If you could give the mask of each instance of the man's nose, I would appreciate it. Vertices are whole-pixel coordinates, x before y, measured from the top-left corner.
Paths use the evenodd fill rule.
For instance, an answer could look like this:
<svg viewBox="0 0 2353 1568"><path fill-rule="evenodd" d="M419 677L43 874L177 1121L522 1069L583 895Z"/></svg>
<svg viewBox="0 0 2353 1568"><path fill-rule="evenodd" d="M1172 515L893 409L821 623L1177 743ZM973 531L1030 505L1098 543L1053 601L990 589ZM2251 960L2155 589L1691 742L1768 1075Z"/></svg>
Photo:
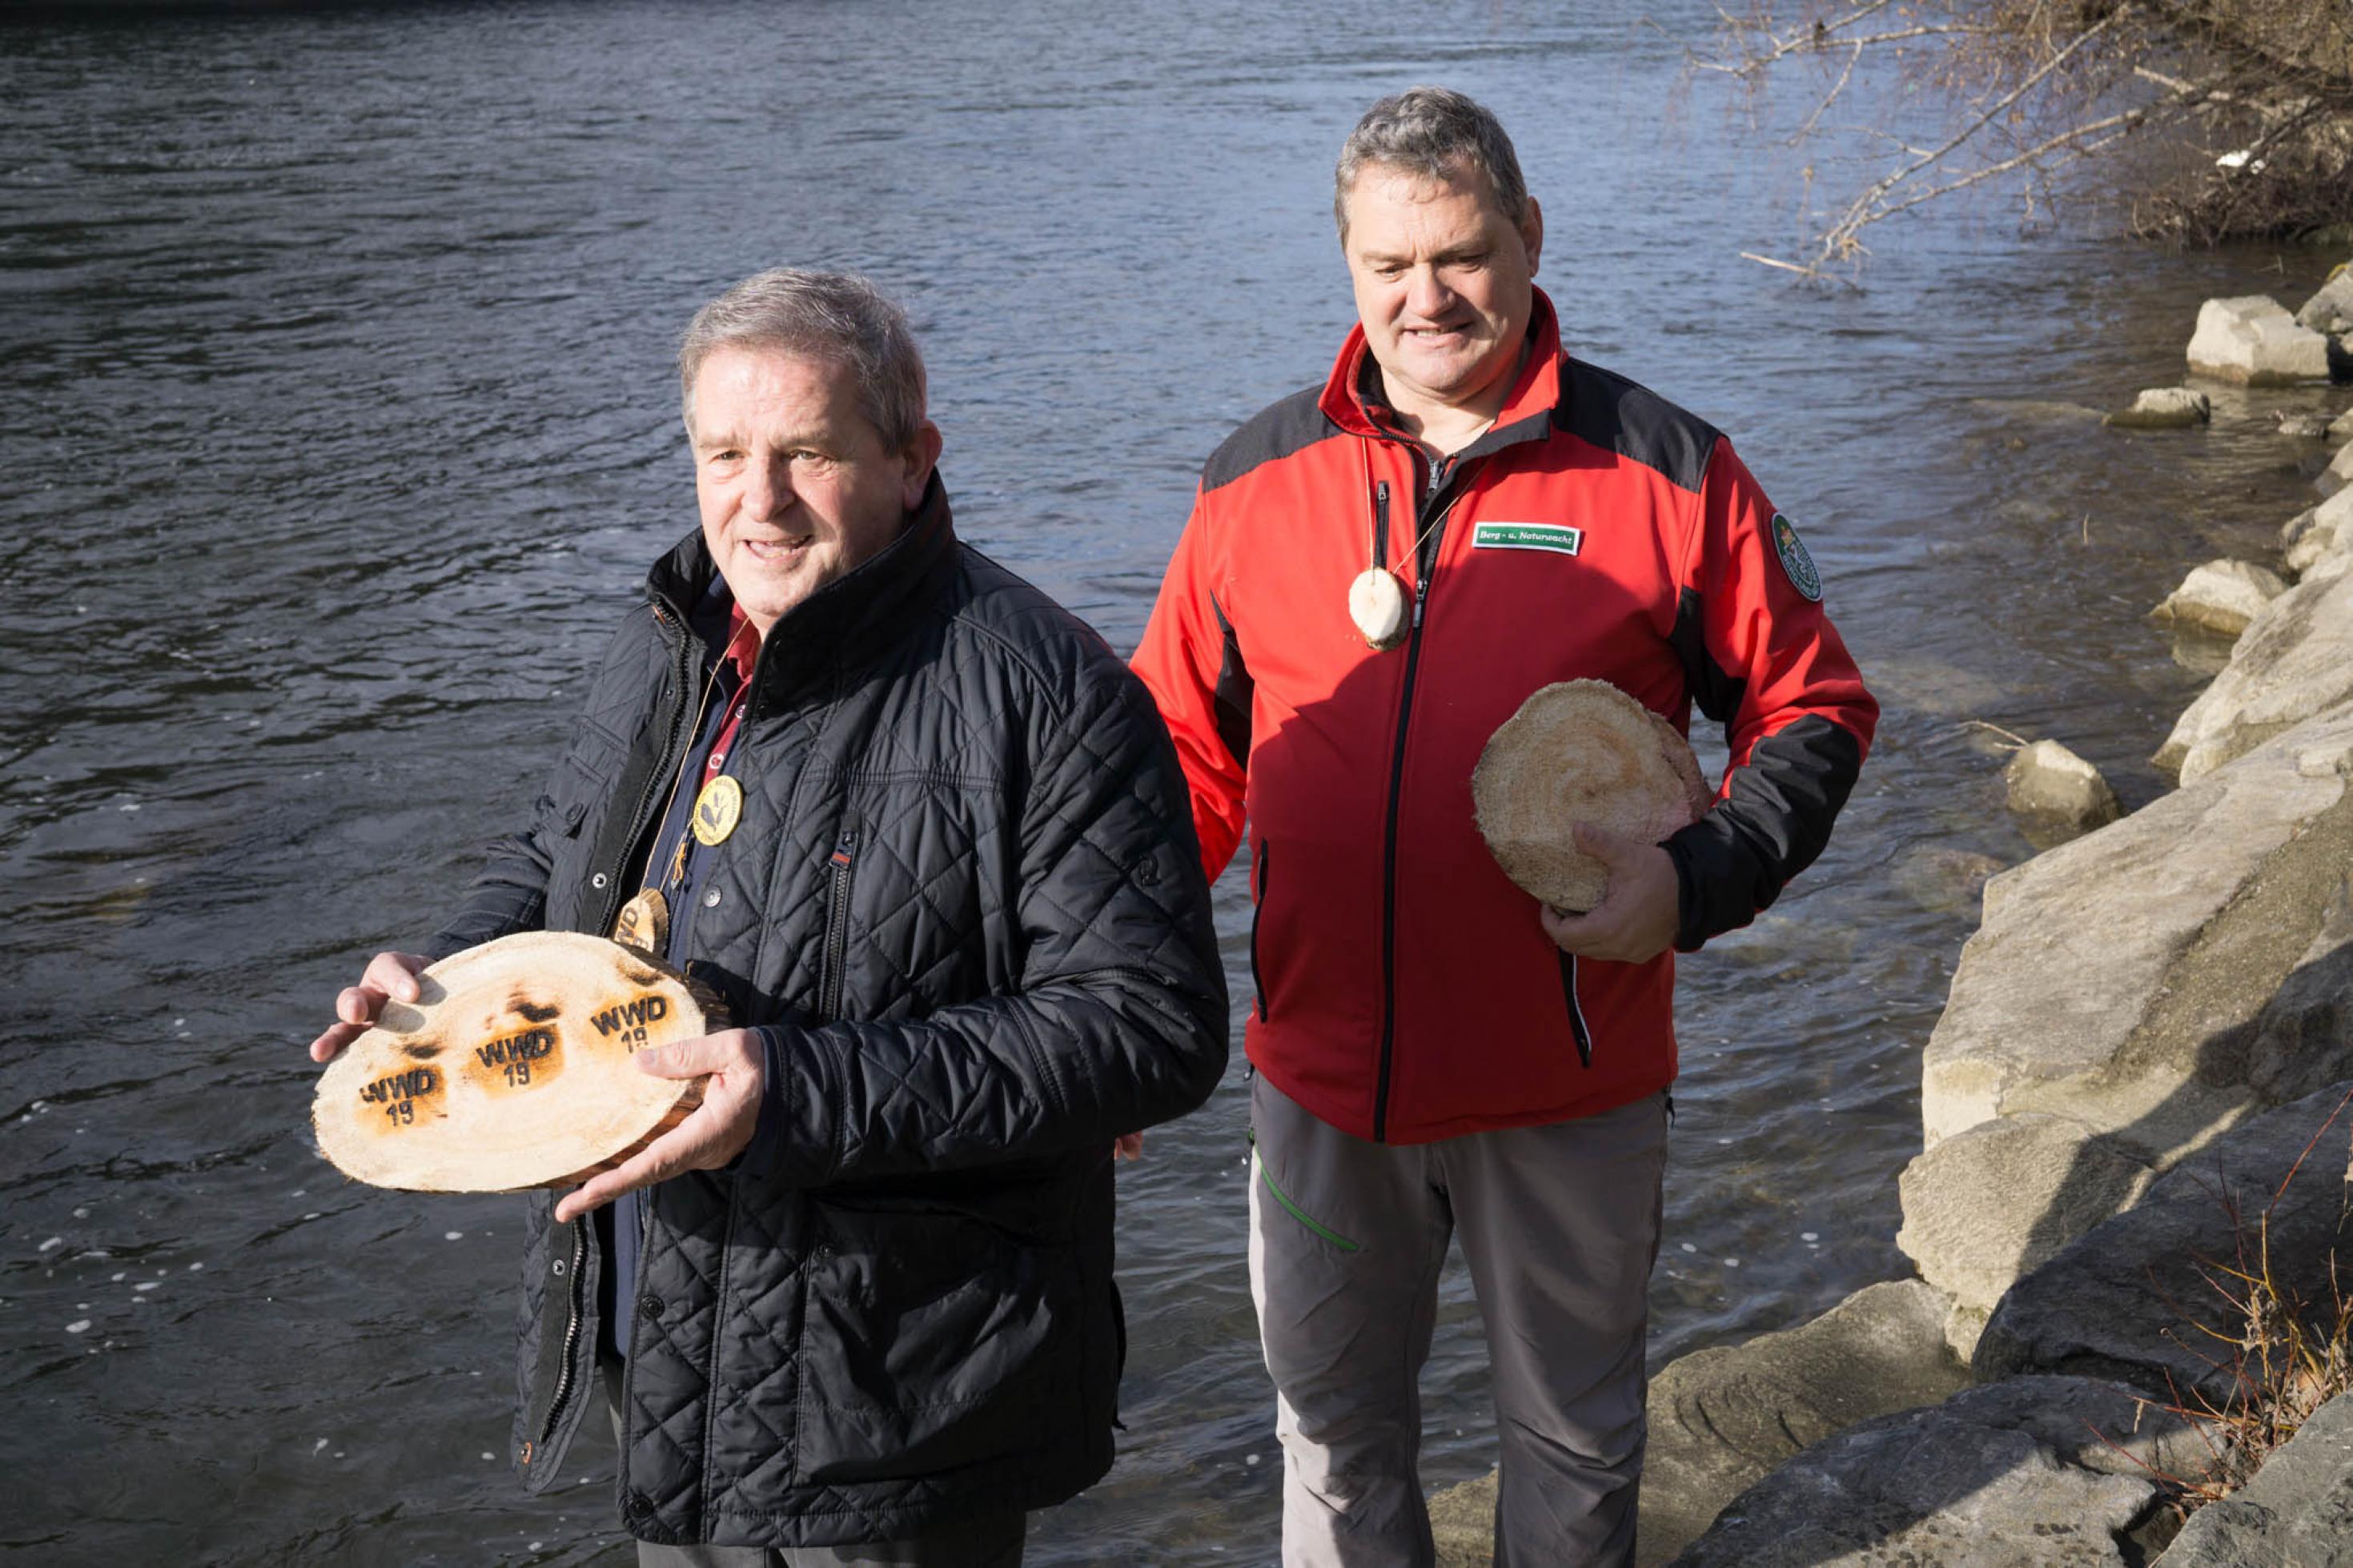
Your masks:
<svg viewBox="0 0 2353 1568"><path fill-rule="evenodd" d="M756 459L751 464L744 500L746 512L756 521L771 520L791 506L796 497L792 487L790 459L781 455Z"/></svg>
<svg viewBox="0 0 2353 1568"><path fill-rule="evenodd" d="M1423 321L1434 320L1450 307L1454 298L1452 290L1448 288L1435 267L1418 267L1410 271L1406 302L1409 313Z"/></svg>

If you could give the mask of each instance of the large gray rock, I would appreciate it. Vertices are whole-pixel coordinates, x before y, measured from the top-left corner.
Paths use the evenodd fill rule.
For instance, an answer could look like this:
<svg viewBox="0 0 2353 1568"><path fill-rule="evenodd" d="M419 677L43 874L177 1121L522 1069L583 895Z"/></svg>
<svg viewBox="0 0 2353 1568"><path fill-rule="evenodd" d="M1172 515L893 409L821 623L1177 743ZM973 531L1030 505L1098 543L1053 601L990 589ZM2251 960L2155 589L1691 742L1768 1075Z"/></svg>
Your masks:
<svg viewBox="0 0 2353 1568"><path fill-rule="evenodd" d="M2120 428L2182 428L2211 422L2211 401L2206 394L2189 388L2171 387L2142 390L2129 408L2106 415L2105 423Z"/></svg>
<svg viewBox="0 0 2353 1568"><path fill-rule="evenodd" d="M2158 766L2178 769L2180 783L2188 784L2274 737L2353 698L2353 552L2331 550L2312 564L2296 585L2270 602L2240 636L2228 666L2182 714L2153 759Z"/></svg>
<svg viewBox="0 0 2353 1568"><path fill-rule="evenodd" d="M2353 445L2348 445L2337 452L2328 466L2316 479L2316 486L2326 495L2333 495L2353 485Z"/></svg>
<svg viewBox="0 0 2353 1568"><path fill-rule="evenodd" d="M2062 824L2078 833L2099 827L2123 816L2123 808L2115 792L2094 766L2061 743L2048 739L2029 743L2014 755L2005 768L2008 804L2012 812Z"/></svg>
<svg viewBox="0 0 2353 1568"><path fill-rule="evenodd" d="M2316 1410L2288 1443L2274 1453L2249 1484L2230 1497L2200 1509L2158 1561L2158 1568L2353 1568L2353 1394L2343 1394Z"/></svg>
<svg viewBox="0 0 2353 1568"><path fill-rule="evenodd" d="M2188 622L2234 637L2274 598L2285 591L2287 584L2278 574L2258 564L2230 559L2219 559L2195 567L2181 584L2150 613L2158 620Z"/></svg>
<svg viewBox="0 0 2353 1568"><path fill-rule="evenodd" d="M1896 1239L1927 1279L1968 1310L1989 1309L2014 1278L2137 1196L2158 1174L2231 1125L2315 1080L2353 1076L2353 1040L2342 996L2330 993L2353 956L2336 944L2353 843L2353 702L2097 833L2040 856L1987 883L1981 927L1965 946L1945 1011L1923 1055L1924 1151L1899 1179L1905 1222Z"/></svg>
<svg viewBox="0 0 2353 1568"><path fill-rule="evenodd" d="M2310 330L2331 335L2353 332L2353 265L2338 265L2321 288L2295 312L2295 323Z"/></svg>
<svg viewBox="0 0 2353 1568"><path fill-rule="evenodd" d="M2328 438L2332 440L2353 440L2353 409L2348 409L2332 421L2328 430Z"/></svg>
<svg viewBox="0 0 2353 1568"><path fill-rule="evenodd" d="M2219 1405L2230 1399L2241 1375L2232 1352L2250 1321L2226 1297L2246 1289L2225 1270L2268 1271L2281 1300L2307 1315L2335 1313L2331 1270L2339 1248L2353 1248L2353 1216L2347 1208L2347 1150L2353 1138L2353 1107L2337 1115L2353 1079L2265 1112L2178 1165L2131 1208L2086 1232L2011 1288L1990 1315L1972 1361L1980 1383L2037 1373L2105 1378L2172 1403L2193 1394ZM2353 1276L2353 1250L2347 1250L2343 1265Z"/></svg>
<svg viewBox="0 0 2353 1568"><path fill-rule="evenodd" d="M1669 1364L1650 1384L1649 1430L1638 1531L1637 1568L1657 1568L1704 1530L1725 1503L1800 1448L1865 1419L1941 1400L1969 1384L1968 1369L1944 1342L1945 1297L1917 1279L1868 1286L1811 1322L1731 1347L1697 1351ZM1463 1568L1490 1562L1496 1479L1491 1475L1433 1495L1429 1504L1440 1568Z"/></svg>
<svg viewBox="0 0 2353 1568"><path fill-rule="evenodd" d="M1904 1221L1896 1237L1898 1247L1917 1262L1925 1279L1963 1308L1989 1312L2019 1277L2045 1262L2071 1239L2137 1201L2158 1178L2149 1153L2104 1135L2096 1126L2072 1117L2029 1111L1996 1117L1939 1142L1909 1163L1898 1178Z"/></svg>
<svg viewBox="0 0 2353 1568"><path fill-rule="evenodd" d="M2253 296L2205 300L2187 354L2190 371L2243 385L2281 385L2329 376L2328 338L2297 323L2285 309L2266 296Z"/></svg>
<svg viewBox="0 0 2353 1568"><path fill-rule="evenodd" d="M1649 1433L1638 1537L1638 1563L1662 1563L1708 1527L1727 1502L1800 1449L1868 1418L1942 1400L1968 1384L1968 1368L1945 1342L1946 1298L1918 1279L1869 1286L1811 1322L1734 1347L1698 1351L1670 1364L1653 1380L1649 1395Z"/></svg>
<svg viewBox="0 0 2353 1568"><path fill-rule="evenodd" d="M2283 528L2281 535L2287 568L2300 578L2333 552L2353 552L2353 489L2347 489L2292 519Z"/></svg>
<svg viewBox="0 0 2353 1568"><path fill-rule="evenodd" d="M2177 1471L2203 1452L2182 1422L2146 1410L2123 1388L2086 1379L2036 1377L1966 1391L1936 1406L1872 1420L1804 1451L1732 1501L1707 1532L1674 1561L1674 1568L1873 1568L1904 1563L1925 1568L2062 1568L2135 1563L2168 1528L2157 1487L2144 1468Z"/></svg>

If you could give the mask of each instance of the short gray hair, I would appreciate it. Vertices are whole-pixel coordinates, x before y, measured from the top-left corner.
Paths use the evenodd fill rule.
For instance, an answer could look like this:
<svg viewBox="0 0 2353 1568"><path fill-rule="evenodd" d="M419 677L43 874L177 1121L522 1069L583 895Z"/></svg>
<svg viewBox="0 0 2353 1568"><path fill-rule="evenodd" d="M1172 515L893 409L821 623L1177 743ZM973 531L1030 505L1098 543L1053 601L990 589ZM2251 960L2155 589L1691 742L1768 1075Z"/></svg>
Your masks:
<svg viewBox="0 0 2353 1568"><path fill-rule="evenodd" d="M1334 214L1344 241L1347 232L1346 201L1365 165L1372 163L1430 179L1451 183L1461 179L1467 169L1484 174L1502 215L1517 228L1525 220L1528 200L1525 184L1511 141L1492 111L1462 93L1441 87L1418 86L1377 101L1367 110L1345 142L1335 173Z"/></svg>
<svg viewBox="0 0 2353 1568"><path fill-rule="evenodd" d="M686 330L679 353L683 414L691 435L693 427L693 394L699 369L713 349L733 346L770 348L832 361L850 368L859 387L862 411L892 451L903 450L915 440L926 416L925 369L903 311L868 279L856 274L780 268L749 277L699 310Z"/></svg>

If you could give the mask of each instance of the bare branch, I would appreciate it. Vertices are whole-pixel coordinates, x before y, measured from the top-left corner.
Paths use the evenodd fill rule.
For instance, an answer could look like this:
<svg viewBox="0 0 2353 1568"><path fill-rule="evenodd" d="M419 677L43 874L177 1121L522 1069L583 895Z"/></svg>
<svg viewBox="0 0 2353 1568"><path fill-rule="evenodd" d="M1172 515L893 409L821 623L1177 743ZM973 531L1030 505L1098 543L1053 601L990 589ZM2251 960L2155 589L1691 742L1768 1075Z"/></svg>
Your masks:
<svg viewBox="0 0 2353 1568"><path fill-rule="evenodd" d="M2132 0L2128 0L2099 21L2079 34L2025 79L1942 145L1911 163L1882 178L1858 197L1841 219L1823 236L1820 245L1824 258L1849 255L1856 233L1876 215L1873 211L1893 189L1962 146L2088 44L2136 9Z"/></svg>
<svg viewBox="0 0 2353 1568"><path fill-rule="evenodd" d="M1855 64L1863 57L1864 46L1861 41L1852 45L1844 68L1830 90L1816 106L1804 123L1788 140L1790 145L1797 145L1812 134L1821 117L1844 90L1852 78Z"/></svg>

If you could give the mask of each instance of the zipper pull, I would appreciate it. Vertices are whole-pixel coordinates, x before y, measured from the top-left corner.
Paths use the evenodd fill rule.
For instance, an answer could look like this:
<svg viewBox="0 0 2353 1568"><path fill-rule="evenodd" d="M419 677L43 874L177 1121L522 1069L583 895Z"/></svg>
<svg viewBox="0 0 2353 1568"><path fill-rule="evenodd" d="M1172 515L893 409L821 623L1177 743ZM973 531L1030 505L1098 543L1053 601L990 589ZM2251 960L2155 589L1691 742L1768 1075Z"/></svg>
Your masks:
<svg viewBox="0 0 2353 1568"><path fill-rule="evenodd" d="M844 829L829 859L829 865L838 869L848 868L853 860L857 839L856 830L852 829Z"/></svg>
<svg viewBox="0 0 2353 1568"><path fill-rule="evenodd" d="M1375 485L1375 526L1372 565L1377 568L1385 566L1387 562L1389 511L1389 485L1385 479Z"/></svg>

